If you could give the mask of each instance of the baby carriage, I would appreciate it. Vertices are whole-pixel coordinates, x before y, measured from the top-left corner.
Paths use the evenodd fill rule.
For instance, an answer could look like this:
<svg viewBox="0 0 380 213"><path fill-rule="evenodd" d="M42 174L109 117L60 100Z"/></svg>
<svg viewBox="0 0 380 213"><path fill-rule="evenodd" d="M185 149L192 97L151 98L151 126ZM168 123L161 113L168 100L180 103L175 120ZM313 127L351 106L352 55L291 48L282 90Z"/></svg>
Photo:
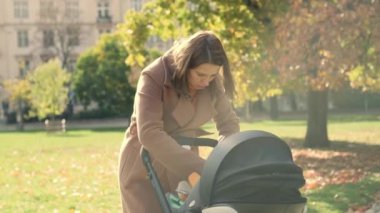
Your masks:
<svg viewBox="0 0 380 213"><path fill-rule="evenodd" d="M211 146L215 146L205 163L199 182L193 189L183 205L179 208L175 208L171 207L163 192L158 179L150 162L148 151L142 150L142 157L148 172L148 175L154 188L164 213L191 212L207 213L234 212L244 213L248 212L273 213L301 213L306 212L306 198L302 197L299 189L305 184L305 180L303 176L302 169L295 164L292 157L291 150L285 142L276 136L270 133L262 131L245 131L230 136L217 144L209 139L200 139L181 138L176 140L182 145Z"/></svg>

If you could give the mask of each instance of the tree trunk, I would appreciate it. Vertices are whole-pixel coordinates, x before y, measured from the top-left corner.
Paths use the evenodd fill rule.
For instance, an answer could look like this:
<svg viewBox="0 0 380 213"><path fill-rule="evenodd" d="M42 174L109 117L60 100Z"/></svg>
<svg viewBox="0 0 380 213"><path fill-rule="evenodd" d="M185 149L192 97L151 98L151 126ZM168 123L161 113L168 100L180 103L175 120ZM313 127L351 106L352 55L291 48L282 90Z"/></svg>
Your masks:
<svg viewBox="0 0 380 213"><path fill-rule="evenodd" d="M23 111L24 109L23 105L23 101L22 100L18 100L17 103L16 119L17 121L17 130L20 131L24 131L24 126Z"/></svg>
<svg viewBox="0 0 380 213"><path fill-rule="evenodd" d="M250 109L250 101L246 101L245 106L245 119L249 120L251 116Z"/></svg>
<svg viewBox="0 0 380 213"><path fill-rule="evenodd" d="M330 145L328 137L327 124L327 103L328 91L313 91L309 88L308 95L308 114L307 131L304 146L309 147L326 147Z"/></svg>
<svg viewBox="0 0 380 213"><path fill-rule="evenodd" d="M278 112L278 101L277 96L272 96L274 97L270 97L270 116L271 120L277 120L278 118L279 113Z"/></svg>
<svg viewBox="0 0 380 213"><path fill-rule="evenodd" d="M262 99L258 99L255 103L254 101L252 108L260 112L264 112L265 110L265 108L264 108Z"/></svg>
<svg viewBox="0 0 380 213"><path fill-rule="evenodd" d="M293 112L294 112L298 110L298 107L295 94L296 93L292 92L289 94L289 98L291 109Z"/></svg>

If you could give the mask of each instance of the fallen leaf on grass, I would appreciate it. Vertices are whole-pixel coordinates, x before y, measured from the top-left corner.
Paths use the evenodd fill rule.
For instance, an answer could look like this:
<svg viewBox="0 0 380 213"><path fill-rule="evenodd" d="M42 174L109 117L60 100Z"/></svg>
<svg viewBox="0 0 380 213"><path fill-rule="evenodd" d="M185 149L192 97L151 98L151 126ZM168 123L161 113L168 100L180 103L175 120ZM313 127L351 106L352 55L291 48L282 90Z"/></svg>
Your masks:
<svg viewBox="0 0 380 213"><path fill-rule="evenodd" d="M340 150L325 150L304 148L306 149L299 148L291 150L295 161L304 171L306 182L304 189L309 190L320 188L327 185L353 183L360 181L373 167L378 166L379 158L377 150L371 150L370 146L367 150L362 148L358 149L351 147L350 149Z"/></svg>

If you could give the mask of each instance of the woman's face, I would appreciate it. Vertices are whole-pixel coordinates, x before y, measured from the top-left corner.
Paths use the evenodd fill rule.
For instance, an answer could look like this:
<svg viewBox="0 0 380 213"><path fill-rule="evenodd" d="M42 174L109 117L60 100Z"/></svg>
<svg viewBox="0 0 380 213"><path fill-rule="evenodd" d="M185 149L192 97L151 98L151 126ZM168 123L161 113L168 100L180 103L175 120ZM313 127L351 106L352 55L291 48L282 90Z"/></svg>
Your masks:
<svg viewBox="0 0 380 213"><path fill-rule="evenodd" d="M189 91L192 92L206 88L212 80L214 80L218 74L221 67L217 65L206 63L204 63L192 69L190 69L188 76Z"/></svg>

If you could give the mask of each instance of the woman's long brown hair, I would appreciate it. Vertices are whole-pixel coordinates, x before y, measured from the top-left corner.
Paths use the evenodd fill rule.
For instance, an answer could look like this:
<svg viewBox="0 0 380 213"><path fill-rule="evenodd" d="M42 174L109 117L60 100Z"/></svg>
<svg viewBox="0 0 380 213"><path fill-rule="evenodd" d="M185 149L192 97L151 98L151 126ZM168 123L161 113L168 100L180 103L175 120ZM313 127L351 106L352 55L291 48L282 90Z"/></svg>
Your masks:
<svg viewBox="0 0 380 213"><path fill-rule="evenodd" d="M225 93L232 99L235 92L235 88L227 56L223 47L219 39L215 35L215 34L209 31L200 31L190 37L186 40L173 46L168 52L173 58L176 69L174 73L172 81L173 85L181 94L188 95L188 74L190 70L202 64L207 63L223 67L223 81ZM216 79L209 83L214 96L215 95L216 89Z"/></svg>

